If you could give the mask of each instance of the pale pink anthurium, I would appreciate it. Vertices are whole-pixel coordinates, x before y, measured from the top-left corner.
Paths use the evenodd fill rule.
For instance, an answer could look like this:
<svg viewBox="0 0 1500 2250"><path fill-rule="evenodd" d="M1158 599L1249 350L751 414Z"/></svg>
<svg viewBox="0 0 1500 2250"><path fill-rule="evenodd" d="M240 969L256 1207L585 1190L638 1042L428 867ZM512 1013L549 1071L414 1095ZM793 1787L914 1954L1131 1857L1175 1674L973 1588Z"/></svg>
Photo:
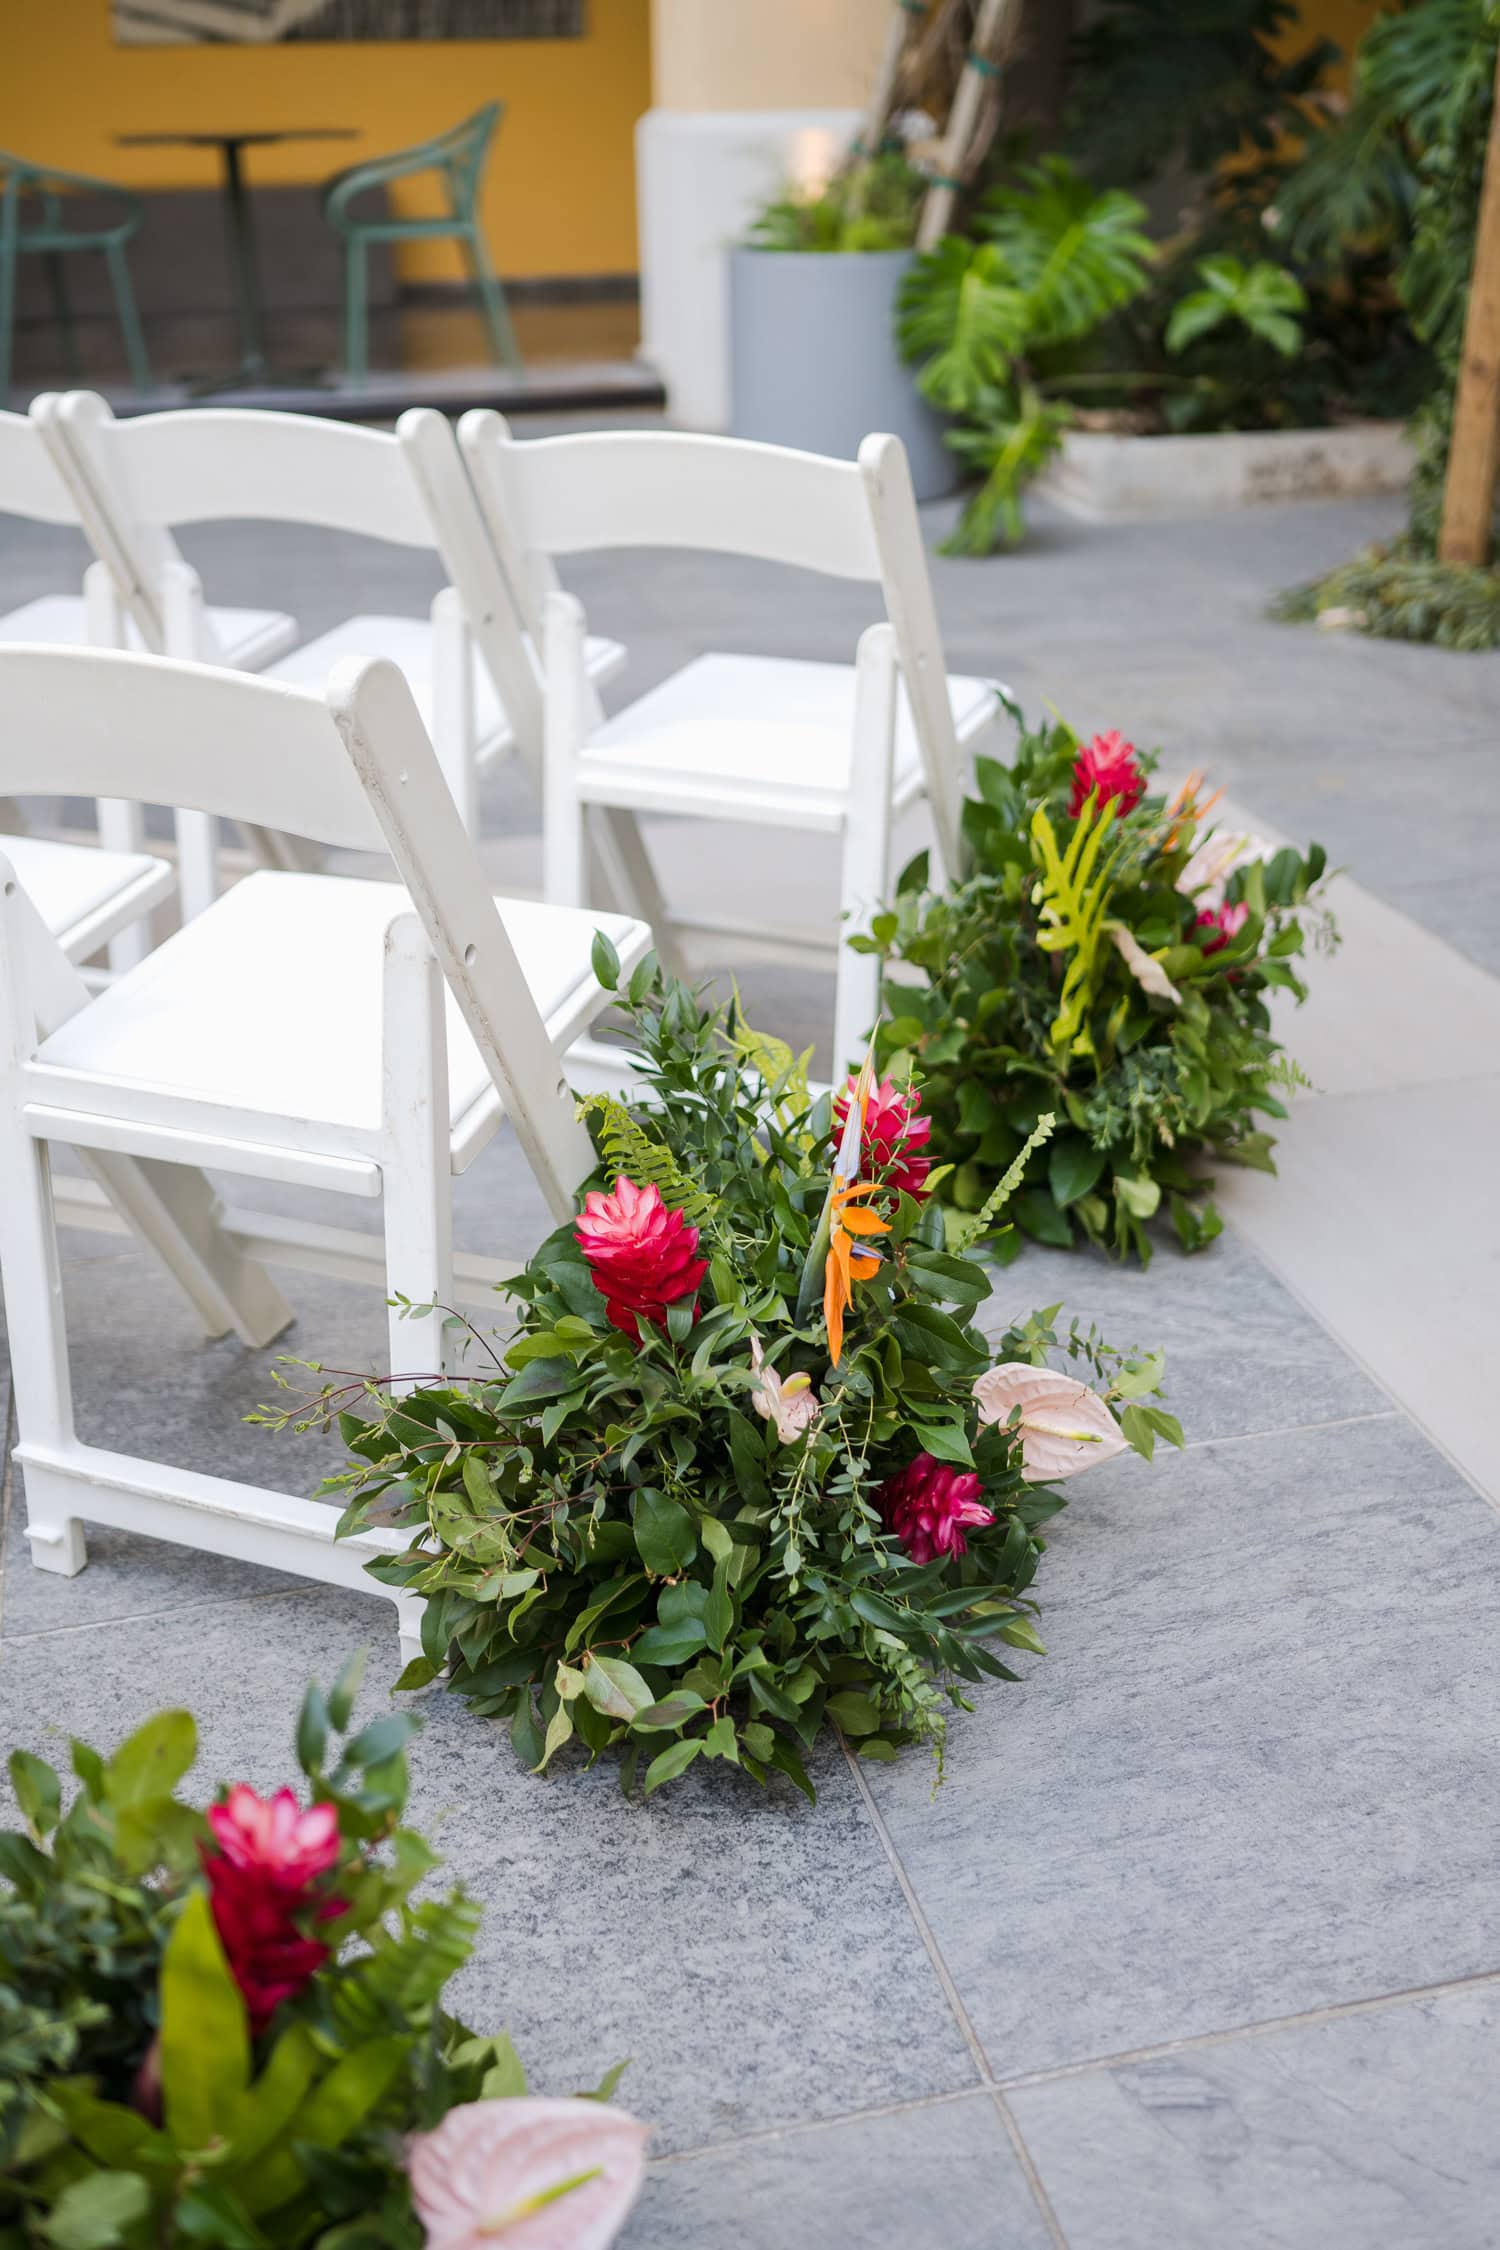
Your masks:
<svg viewBox="0 0 1500 2250"><path fill-rule="evenodd" d="M1021 1363L1001 1363L977 1379L973 1387L981 1425L1005 1424L1018 1406L1024 1477L1031 1482L1058 1482L1127 1451L1127 1443L1104 1400L1078 1380L1050 1368Z"/></svg>
<svg viewBox="0 0 1500 2250"><path fill-rule="evenodd" d="M750 1394L755 1411L764 1419L774 1422L779 1440L783 1445L795 1442L821 1414L821 1405L806 1374L794 1374L784 1378L765 1364L763 1348L758 1337L752 1334L750 1342L752 1367L756 1379Z"/></svg>
<svg viewBox="0 0 1500 2250"><path fill-rule="evenodd" d="M408 2145L408 2171L413 2207L425 2230L426 2250L604 2250L613 2243L640 2191L649 2128L622 2111L590 2100L525 2096L481 2101L454 2108L434 2131L414 2137Z"/></svg>

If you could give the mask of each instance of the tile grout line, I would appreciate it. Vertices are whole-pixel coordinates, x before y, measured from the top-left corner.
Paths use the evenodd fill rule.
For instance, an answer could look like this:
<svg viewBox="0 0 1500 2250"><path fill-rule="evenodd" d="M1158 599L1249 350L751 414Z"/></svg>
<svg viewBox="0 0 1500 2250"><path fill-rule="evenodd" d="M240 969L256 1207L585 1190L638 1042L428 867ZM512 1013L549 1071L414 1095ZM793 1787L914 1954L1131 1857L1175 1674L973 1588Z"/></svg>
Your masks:
<svg viewBox="0 0 1500 2250"><path fill-rule="evenodd" d="M1392 1408L1424 1437L1493 1514L1500 1515L1500 1495L1487 1490L1475 1473L1460 1461L1437 1430L1396 1392L1391 1383L1377 1372L1354 1343L1319 1308L1305 1286L1295 1281L1259 1240L1249 1226L1231 1211L1226 1223L1254 1257L1365 1377L1392 1402Z"/></svg>
<svg viewBox="0 0 1500 2250"><path fill-rule="evenodd" d="M842 1743L845 1759L868 1818L896 1878L935 1975L979 2075L981 2088L991 2102L1055 2250L1070 2250L1050 2198L1016 2120L997 2084L989 2060L864 1774L847 1742Z"/></svg>
<svg viewBox="0 0 1500 2250"><path fill-rule="evenodd" d="M1500 1967L1468 1976L1400 1990L1170 2041L1155 2046L1101 2055L1008 2079L846 2111L814 2119L798 2119L754 2129L725 2139L672 2151L651 2160L652 2171L730 2153L747 2146L765 2145L857 2124L952 2106L968 2101L991 2101L1009 2120L1013 2115L1003 2097L1099 2072L1271 2034L1288 2029L1331 2022L1429 1998L1500 1984Z"/></svg>
<svg viewBox="0 0 1500 2250"><path fill-rule="evenodd" d="M1372 1422L1397 1418L1414 1419L1404 1408L1394 1404L1387 1408L1365 1413L1291 1425L1272 1426L1260 1429L1186 1440L1181 1450L1188 1451L1355 1427Z"/></svg>
<svg viewBox="0 0 1500 2250"><path fill-rule="evenodd" d="M44 1639L67 1637L90 1631L130 1626L194 1612L200 1608L235 1609L275 1600L306 1598L329 1590L320 1582L311 1580L304 1583L226 1598L207 1594L162 1608L144 1612L82 1619L77 1622L16 1632L9 1636L10 1645L39 1642Z"/></svg>
<svg viewBox="0 0 1500 2250"><path fill-rule="evenodd" d="M1121 2050L1015 2076L998 2083L1004 2092L1022 2091L1061 2082L1093 2072L1153 2061L1302 2027L1316 2027L1394 2006L1500 1984L1500 1967L1412 1987L1406 1987L1346 2002L1332 2002L1313 2008L1166 2041L1134 2049Z"/></svg>

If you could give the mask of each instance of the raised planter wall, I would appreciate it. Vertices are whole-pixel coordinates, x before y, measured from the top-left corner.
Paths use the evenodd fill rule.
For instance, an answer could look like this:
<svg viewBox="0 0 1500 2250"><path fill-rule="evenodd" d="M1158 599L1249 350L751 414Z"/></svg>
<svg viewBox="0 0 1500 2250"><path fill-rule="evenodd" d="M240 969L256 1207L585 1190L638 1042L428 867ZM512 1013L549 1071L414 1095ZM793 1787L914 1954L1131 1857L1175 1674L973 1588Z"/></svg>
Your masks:
<svg viewBox="0 0 1500 2250"><path fill-rule="evenodd" d="M1068 513L1087 520L1192 514L1268 503L1401 492L1410 478L1414 455L1403 424L1373 420L1329 429L1130 437L1086 430L1067 433L1062 451L1036 488Z"/></svg>

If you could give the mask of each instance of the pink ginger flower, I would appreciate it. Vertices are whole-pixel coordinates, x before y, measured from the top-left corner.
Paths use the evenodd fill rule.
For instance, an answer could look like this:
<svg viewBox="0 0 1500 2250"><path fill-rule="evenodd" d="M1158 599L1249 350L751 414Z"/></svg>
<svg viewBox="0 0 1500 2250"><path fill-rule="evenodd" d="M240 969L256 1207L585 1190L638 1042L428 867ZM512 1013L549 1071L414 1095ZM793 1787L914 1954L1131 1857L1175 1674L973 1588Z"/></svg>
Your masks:
<svg viewBox="0 0 1500 2250"><path fill-rule="evenodd" d="M640 2190L648 2128L618 2109L583 2099L516 2097L481 2101L454 2107L434 2131L414 2136L408 2145L408 2173L413 2207L424 2228L426 2250L531 2250L603 2250L614 2241Z"/></svg>
<svg viewBox="0 0 1500 2250"><path fill-rule="evenodd" d="M709 1263L696 1255L700 1233L688 1224L680 1211L667 1209L654 1182L643 1190L622 1174L612 1194L590 1192L574 1233L605 1302L611 1323L633 1340L638 1338L637 1313L664 1330L668 1306L696 1295Z"/></svg>
<svg viewBox="0 0 1500 2250"><path fill-rule="evenodd" d="M918 1116L922 1095L909 1086L899 1090L888 1076L871 1088L866 1105L859 1162L859 1175L868 1178L883 1173L887 1184L920 1199L924 1196L932 1159L918 1153L931 1138L931 1120ZM846 1123L857 1081L852 1077L834 1100L835 1142Z"/></svg>
<svg viewBox="0 0 1500 2250"><path fill-rule="evenodd" d="M1077 818L1091 794L1096 794L1099 809L1113 801L1120 819L1134 809L1146 791L1146 780L1137 763L1136 747L1124 739L1118 729L1097 736L1079 752L1074 766L1068 808L1070 818Z"/></svg>
<svg viewBox="0 0 1500 2250"><path fill-rule="evenodd" d="M921 1452L901 1471L884 1481L874 1498L888 1529L895 1535L915 1563L926 1564L941 1556L955 1558L968 1551L963 1528L992 1525L994 1513L981 1504L982 1482L977 1474L937 1462L929 1453Z"/></svg>
<svg viewBox="0 0 1500 2250"><path fill-rule="evenodd" d="M1229 946L1248 919L1250 910L1246 901L1236 903L1224 903L1198 912L1195 927L1198 932L1213 932L1211 936L1199 935L1197 942L1206 958Z"/></svg>
<svg viewBox="0 0 1500 2250"><path fill-rule="evenodd" d="M325 1803L302 1810L290 1788L284 1788L263 1800L246 1784L235 1784L223 1805L211 1807L206 1815L222 1856L241 1872L258 1877L268 1887L288 1893L302 1892L335 1864L340 1850L336 1807Z"/></svg>

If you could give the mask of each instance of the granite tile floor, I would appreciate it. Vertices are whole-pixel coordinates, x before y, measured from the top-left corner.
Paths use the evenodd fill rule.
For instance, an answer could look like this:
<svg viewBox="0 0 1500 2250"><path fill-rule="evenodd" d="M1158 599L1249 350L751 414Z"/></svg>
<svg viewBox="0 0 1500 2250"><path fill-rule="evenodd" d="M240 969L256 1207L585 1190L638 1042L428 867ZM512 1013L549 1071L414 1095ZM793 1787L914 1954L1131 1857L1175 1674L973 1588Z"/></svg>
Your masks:
<svg viewBox="0 0 1500 2250"><path fill-rule="evenodd" d="M1165 1248L1145 1275L1033 1249L997 1279L993 1313L1059 1300L1121 1341L1163 1341L1187 1451L1113 1464L1075 1486L1038 1582L1047 1655L955 1717L944 1785L920 1757L878 1770L822 1755L817 1810L713 1767L641 1808L603 1770L531 1782L500 1737L436 1694L423 1697L415 1808L489 1914L459 1998L473 2020L509 2025L540 2086L563 2091L630 2053L623 2098L656 2124L656 2160L626 2250L1043 2250L1473 2250L1500 2244L1500 1787L1500 1524L1494 1510L1234 1232L1194 1262ZM1500 961L1492 856L1496 659L1457 659L1270 627L1264 597L1386 526L1391 506L1362 503L1099 531L1047 519L1022 557L935 567L951 658L1213 769L1272 824L1316 831L1365 884L1491 972ZM0 1713L5 1741L55 1753L71 1731L108 1743L163 1703L190 1702L203 1720L202 1776L280 1780L300 1684L368 1641L367 1713L384 1707L398 1659L384 1605L117 1534L96 1533L77 1581L35 1574L25 1556L19 1478L7 1478L0 1564ZM165 1280L125 1241L70 1234L64 1268L82 1429L103 1441L309 1491L331 1456L242 1421L269 1389L271 1355L201 1343ZM769 572L658 560L649 571L593 563L572 574L600 627L630 639L636 688L707 645L842 658L867 613L852 589L776 591ZM216 600L276 595L313 630L356 607L421 608L432 590L405 555L233 526L194 546ZM299 1323L280 1348L353 1368L382 1362L384 1313L373 1294L290 1274ZM832 924L832 887L816 853L745 846L706 862L713 883L791 921ZM462 1183L459 1236L472 1249L524 1251L542 1224L535 1195L505 1135ZM815 1040L828 1008L827 979L762 958L742 965L746 997L768 1027ZM517 888L536 878L535 806L514 771L488 787L490 864ZM60 537L24 534L0 545L0 607L39 593L77 563ZM663 834L672 867L705 879L698 840Z"/></svg>

